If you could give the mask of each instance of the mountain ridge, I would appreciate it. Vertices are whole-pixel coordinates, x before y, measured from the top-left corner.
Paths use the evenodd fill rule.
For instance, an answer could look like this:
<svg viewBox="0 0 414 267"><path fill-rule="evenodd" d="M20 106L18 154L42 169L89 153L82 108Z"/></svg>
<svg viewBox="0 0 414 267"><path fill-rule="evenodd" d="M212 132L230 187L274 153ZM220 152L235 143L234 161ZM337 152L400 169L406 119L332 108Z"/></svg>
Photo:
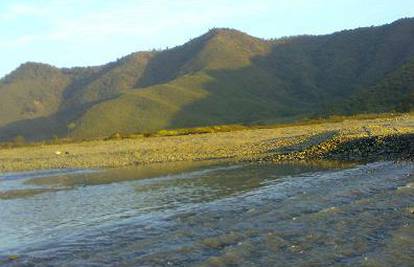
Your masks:
<svg viewBox="0 0 414 267"><path fill-rule="evenodd" d="M166 50L136 52L104 65L87 67L58 68L48 64L29 62L23 64L0 80L0 140L7 140L19 135L35 140L54 137L92 138L110 135L116 132L147 132L167 128L187 127L234 123L275 123L313 116L401 110L410 110L410 104L404 98L410 91L412 68L401 68L414 59L414 19L406 18L381 26L360 28L316 36L310 35L264 40L233 29L216 28L182 45ZM410 85L405 91L383 85L375 88L375 84L386 84L387 75L397 71L393 79L401 79L403 86ZM382 103L383 108L378 108L373 102L365 101L364 108L349 103L360 103L361 95L365 95ZM379 95L395 94L393 102L379 101ZM375 93L360 93L367 90ZM403 77L398 72L405 72Z"/></svg>

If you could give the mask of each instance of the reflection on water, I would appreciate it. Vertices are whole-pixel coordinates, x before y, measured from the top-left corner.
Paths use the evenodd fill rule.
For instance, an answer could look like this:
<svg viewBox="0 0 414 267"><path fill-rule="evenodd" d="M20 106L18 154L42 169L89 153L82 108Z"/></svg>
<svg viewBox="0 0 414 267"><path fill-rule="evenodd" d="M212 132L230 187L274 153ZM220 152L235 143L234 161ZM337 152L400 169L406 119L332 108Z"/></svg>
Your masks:
<svg viewBox="0 0 414 267"><path fill-rule="evenodd" d="M13 266L50 265L81 266L87 263L99 266L125 265L144 266L195 266L257 265L261 266L314 265L371 265L380 264L400 266L408 266L414 258L413 213L414 191L412 173L414 169L412 164L377 163L364 166L342 166L330 163L262 165L219 165L215 162L168 164L80 173L67 173L59 175L17 179L4 179L0 181L0 190L3 194L15 190L36 190L37 194L21 195L11 198L0 200L0 264Z"/></svg>

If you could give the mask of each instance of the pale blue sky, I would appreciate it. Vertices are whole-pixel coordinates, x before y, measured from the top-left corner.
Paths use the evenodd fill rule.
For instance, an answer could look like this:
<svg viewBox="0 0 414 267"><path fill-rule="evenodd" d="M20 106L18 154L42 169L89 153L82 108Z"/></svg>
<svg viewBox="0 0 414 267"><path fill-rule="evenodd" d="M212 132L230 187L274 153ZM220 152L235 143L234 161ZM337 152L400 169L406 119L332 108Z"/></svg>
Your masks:
<svg viewBox="0 0 414 267"><path fill-rule="evenodd" d="M0 0L0 77L11 71L23 62L32 61L47 63L61 67L96 65L105 63L135 51L164 48L181 44L206 32L210 27L229 27L238 29L258 37L270 38L302 34L323 34L345 29L389 23L403 17L414 17L414 0L200 0Z"/></svg>

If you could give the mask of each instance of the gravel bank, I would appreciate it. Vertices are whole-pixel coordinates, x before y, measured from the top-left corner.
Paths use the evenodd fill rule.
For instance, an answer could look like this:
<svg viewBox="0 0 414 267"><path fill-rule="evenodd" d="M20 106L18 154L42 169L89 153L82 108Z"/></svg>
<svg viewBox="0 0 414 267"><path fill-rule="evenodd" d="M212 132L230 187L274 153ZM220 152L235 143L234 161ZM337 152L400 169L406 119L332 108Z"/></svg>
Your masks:
<svg viewBox="0 0 414 267"><path fill-rule="evenodd" d="M20 171L44 169L69 168L95 168L100 167L107 168L165 162L208 160L215 159L231 159L235 161L272 161L313 159L318 158L348 160L364 160L372 158L405 158L413 156L414 120L414 115L404 115L399 117L364 120L350 120L337 123L321 123L321 124L228 132L166 137L156 137L116 140L102 141L92 141L59 145L43 145L0 150L0 172Z"/></svg>

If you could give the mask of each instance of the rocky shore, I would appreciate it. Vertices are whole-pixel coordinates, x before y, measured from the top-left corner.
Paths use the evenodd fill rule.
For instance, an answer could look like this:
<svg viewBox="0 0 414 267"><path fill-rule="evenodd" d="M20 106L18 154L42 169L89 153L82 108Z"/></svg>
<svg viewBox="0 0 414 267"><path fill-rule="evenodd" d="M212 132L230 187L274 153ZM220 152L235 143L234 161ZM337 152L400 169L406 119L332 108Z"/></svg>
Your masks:
<svg viewBox="0 0 414 267"><path fill-rule="evenodd" d="M167 162L210 160L232 160L236 162L276 162L290 160L305 160L326 159L359 161L401 159L412 159L414 154L414 115L402 115L398 117L363 120L350 120L334 123L321 123L310 125L279 127L264 129L254 129L217 133L211 133L177 136L145 137L117 140L107 140L91 141L76 143L32 146L15 148L0 149L0 172L23 171L45 169L72 168L109 168Z"/></svg>
<svg viewBox="0 0 414 267"><path fill-rule="evenodd" d="M358 161L389 160L410 160L414 159L414 134L399 134L356 137L338 134L318 144L312 145L302 150L289 153L271 155L264 158L261 160L275 162L283 160L297 160L316 159L335 160Z"/></svg>

